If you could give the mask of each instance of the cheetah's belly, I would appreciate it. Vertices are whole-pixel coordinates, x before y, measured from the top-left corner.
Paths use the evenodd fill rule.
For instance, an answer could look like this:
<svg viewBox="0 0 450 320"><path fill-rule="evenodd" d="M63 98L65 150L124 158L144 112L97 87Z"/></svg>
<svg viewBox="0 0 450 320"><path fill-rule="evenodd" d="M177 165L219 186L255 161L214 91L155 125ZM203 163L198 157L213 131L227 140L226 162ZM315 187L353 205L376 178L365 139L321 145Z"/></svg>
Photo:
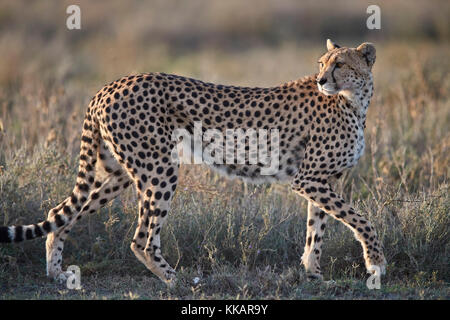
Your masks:
<svg viewBox="0 0 450 320"><path fill-rule="evenodd" d="M221 156L217 159L210 157L209 150L207 153L207 144L205 145L200 141L195 141L191 144L189 139L183 139L179 144L181 148L182 158L175 157L182 163L187 164L205 164L222 174L232 178L236 177L244 180L250 183L262 183L280 181L287 181L295 176L298 172L304 158L305 144L303 141L298 142L291 150L286 150L280 152L266 154L270 157L263 162L265 163L252 164L256 159L248 154L244 157L244 162L234 162L227 165L225 148L215 145L216 151L220 151ZM195 148L196 142L199 147ZM176 151L174 155L179 154Z"/></svg>
<svg viewBox="0 0 450 320"><path fill-rule="evenodd" d="M284 182L289 180L297 174L301 165L303 158L301 157L292 157L287 156L279 158L279 161L272 162L264 165L258 164L260 165L242 164L243 165L212 164L209 166L220 173L233 178L234 177L242 179L246 182L260 184L258 183Z"/></svg>

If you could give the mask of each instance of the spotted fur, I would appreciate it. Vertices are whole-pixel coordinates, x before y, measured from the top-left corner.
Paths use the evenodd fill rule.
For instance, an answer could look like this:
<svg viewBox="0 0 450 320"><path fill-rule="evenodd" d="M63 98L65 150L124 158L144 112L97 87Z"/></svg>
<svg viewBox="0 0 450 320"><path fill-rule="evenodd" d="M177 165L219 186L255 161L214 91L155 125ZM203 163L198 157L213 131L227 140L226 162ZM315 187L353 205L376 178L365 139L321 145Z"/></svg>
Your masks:
<svg viewBox="0 0 450 320"><path fill-rule="evenodd" d="M267 176L261 175L261 164L250 164L248 155L245 164L223 164L213 163L212 167L233 176L253 181L289 181L294 191L308 200L307 236L302 262L311 278L321 278L320 265L321 246L327 217L332 216L351 229L362 246L367 269L377 266L383 271L386 264L381 244L371 223L331 189L330 180L339 177L344 170L356 164L364 149L364 130L367 109L373 92L372 67L375 61L375 47L371 44L365 43L356 48L342 48L327 40L328 51L320 57L320 73L271 88L254 88L218 85L184 77L159 73L140 74L122 78L103 87L90 102L84 119L81 143L79 170L75 186L70 196L49 212L47 220L33 225L0 227L0 242L14 242L46 236L47 274L53 278L66 279L61 267L64 242L74 224L83 217L100 209L131 185L135 185L139 206L138 225L130 248L142 263L165 282L172 283L176 273L161 255L160 234L170 209L170 204L177 186L179 165L170 156L177 142L171 139L175 129L184 129L190 133L194 132L194 122L200 122L204 130L215 129L223 133L228 129L279 129L279 170L273 175Z"/></svg>

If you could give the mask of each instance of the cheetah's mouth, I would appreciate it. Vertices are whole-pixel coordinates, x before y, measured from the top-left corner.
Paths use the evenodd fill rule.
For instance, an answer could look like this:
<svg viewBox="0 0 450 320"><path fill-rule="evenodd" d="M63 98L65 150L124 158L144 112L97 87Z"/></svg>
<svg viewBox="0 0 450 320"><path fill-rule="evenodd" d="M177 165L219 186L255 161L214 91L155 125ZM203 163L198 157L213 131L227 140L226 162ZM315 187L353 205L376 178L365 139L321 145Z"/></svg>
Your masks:
<svg viewBox="0 0 450 320"><path fill-rule="evenodd" d="M329 84L327 83L323 85L318 85L319 91L320 91L326 95L332 95L337 94L339 90L338 91L337 85Z"/></svg>

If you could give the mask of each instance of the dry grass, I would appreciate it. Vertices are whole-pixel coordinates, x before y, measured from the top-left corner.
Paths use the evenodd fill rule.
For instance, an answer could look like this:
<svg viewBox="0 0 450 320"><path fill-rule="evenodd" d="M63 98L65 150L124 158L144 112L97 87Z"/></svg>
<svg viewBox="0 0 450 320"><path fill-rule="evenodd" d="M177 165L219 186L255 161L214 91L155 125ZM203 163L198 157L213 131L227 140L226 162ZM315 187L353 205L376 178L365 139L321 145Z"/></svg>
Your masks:
<svg viewBox="0 0 450 320"><path fill-rule="evenodd" d="M54 7L54 2L0 4L0 48L2 55L0 62L0 224L32 223L44 219L47 211L68 195L75 181L82 117L89 100L102 85L125 74L152 71L170 72L222 83L263 86L272 85L316 72L315 60L324 50L324 39L331 32L347 46L371 39L377 46L377 60L374 71L375 95L369 110L366 133L366 152L357 166L346 174L338 186L339 191L375 224L382 240L389 266L380 291L366 290L361 249L349 230L332 220L326 233L322 262L325 277L338 281L333 287L305 282L303 270L299 264L305 239L306 203L283 185L246 186L238 180L228 180L202 167L184 166L168 224L162 235L163 251L168 261L180 271L180 283L170 292L135 259L129 248L136 221L136 201L131 191L79 224L67 242L64 265L76 264L81 267L84 290L79 292L68 291L44 279L45 259L43 240L0 246L0 297L5 299L24 298L242 298L261 298L448 299L450 276L449 191L450 103L448 2L425 10L423 1L410 11L410 19L395 14L405 2L391 2L382 8L387 28L378 34L350 27L358 22L367 4L350 1L332 12L311 1L300 7L292 1L285 0L253 6L236 1L226 5L217 1L205 6L198 1L177 3L156 1L152 9L140 2L127 6L117 2L111 3L106 16L103 5L82 3L83 31L66 31L64 25L64 3ZM331 17L348 17L348 25L337 25ZM194 276L202 279L198 285L191 283Z"/></svg>

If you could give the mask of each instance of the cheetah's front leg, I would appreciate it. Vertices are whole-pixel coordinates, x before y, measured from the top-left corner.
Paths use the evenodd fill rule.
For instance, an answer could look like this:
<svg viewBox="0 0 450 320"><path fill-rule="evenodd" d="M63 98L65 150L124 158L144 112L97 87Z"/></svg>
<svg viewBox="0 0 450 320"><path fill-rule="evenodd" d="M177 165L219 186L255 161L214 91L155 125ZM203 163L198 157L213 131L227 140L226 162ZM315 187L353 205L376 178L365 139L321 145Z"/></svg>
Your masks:
<svg viewBox="0 0 450 320"><path fill-rule="evenodd" d="M338 195L332 191L328 183L324 183L323 180L311 177L306 177L292 186L294 190L320 209L331 215L336 219L342 222L354 232L356 239L362 244L365 262L368 272L373 273L374 267L378 267L381 274L385 273L386 262L381 245L379 241L375 230L369 221L358 213Z"/></svg>

